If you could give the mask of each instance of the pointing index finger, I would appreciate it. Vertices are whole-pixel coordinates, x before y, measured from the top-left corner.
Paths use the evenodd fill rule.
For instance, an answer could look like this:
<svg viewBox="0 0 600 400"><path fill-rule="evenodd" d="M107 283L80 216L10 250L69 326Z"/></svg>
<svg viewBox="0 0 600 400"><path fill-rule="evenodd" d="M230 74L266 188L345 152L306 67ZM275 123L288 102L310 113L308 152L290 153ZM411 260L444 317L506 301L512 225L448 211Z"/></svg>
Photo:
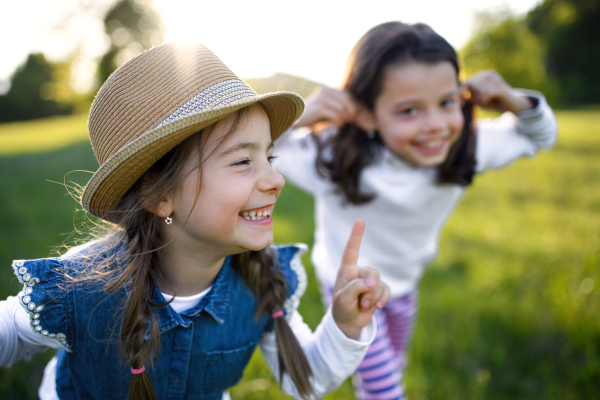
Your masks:
<svg viewBox="0 0 600 400"><path fill-rule="evenodd" d="M364 231L365 223L362 219L358 219L354 224L354 225L349 238L342 257L342 265L356 265L358 258L359 253L359 249L362 237Z"/></svg>

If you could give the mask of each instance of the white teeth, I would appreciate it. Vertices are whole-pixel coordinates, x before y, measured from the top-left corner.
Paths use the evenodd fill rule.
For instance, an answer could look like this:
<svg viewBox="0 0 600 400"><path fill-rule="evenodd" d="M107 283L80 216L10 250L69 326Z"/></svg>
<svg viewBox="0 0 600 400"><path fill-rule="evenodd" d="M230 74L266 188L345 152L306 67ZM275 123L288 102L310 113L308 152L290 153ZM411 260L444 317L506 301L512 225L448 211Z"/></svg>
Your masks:
<svg viewBox="0 0 600 400"><path fill-rule="evenodd" d="M431 148L435 148L440 146L442 142L440 141L442 140L435 140L427 142L424 145L424 147Z"/></svg>
<svg viewBox="0 0 600 400"><path fill-rule="evenodd" d="M266 218L270 216L271 212L270 208L265 210L261 211L245 211L240 213L240 214L244 219L249 220L261 220Z"/></svg>

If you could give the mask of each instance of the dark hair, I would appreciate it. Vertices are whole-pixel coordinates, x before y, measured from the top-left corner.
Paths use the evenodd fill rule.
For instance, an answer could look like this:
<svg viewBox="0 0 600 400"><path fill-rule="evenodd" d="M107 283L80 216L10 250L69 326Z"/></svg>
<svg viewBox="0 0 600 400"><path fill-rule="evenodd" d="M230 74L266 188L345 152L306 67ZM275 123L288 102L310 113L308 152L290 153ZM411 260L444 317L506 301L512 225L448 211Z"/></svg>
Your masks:
<svg viewBox="0 0 600 400"><path fill-rule="evenodd" d="M130 293L123 306L122 322L119 333L119 356L135 369L150 365L160 352L160 336L158 323L153 309L169 304L157 304L152 301L154 290L154 281L152 273L159 273L156 255L156 250L169 245L160 239L159 226L163 219L148 210L179 189L185 176L184 165L196 151L204 160L208 157L203 152L204 144L211 133L214 124L188 138L170 151L152 166L125 194L111 215L116 224L107 224L110 233L101 238L103 246L94 246L99 252L111 249L109 257L87 252L83 257L87 272L77 281L103 279L105 292L113 293L126 284ZM242 276L246 284L258 298L256 316L281 310L287 293L286 281L283 274L274 261L274 256L268 248L260 251L250 251L234 256L232 265ZM277 318L274 325L279 358L280 378L287 372L301 395L307 397L313 392L309 380L312 373L308 360L285 318ZM128 400L157 399L152 383L147 373L131 374ZM248 107L237 112L236 118L221 143L236 131L248 113ZM125 243L127 251L115 251ZM145 340L149 322L150 337ZM199 181L196 201L201 192ZM197 167L201 168L202 160Z"/></svg>
<svg viewBox="0 0 600 400"><path fill-rule="evenodd" d="M410 25L397 22L389 22L377 26L368 31L356 44L349 57L343 89L351 94L354 99L373 111L376 99L382 91L384 72L387 66L413 62L425 63L450 62L454 68L458 79L459 67L456 53L448 42L425 24ZM314 134L318 150L316 168L320 175L330 179L337 187L337 192L343 195L346 203L363 204L374 199L375 193L363 193L360 188L360 177L362 170L377 160L384 144L378 135L371 139L363 129L352 122L341 127L335 135L326 136L324 140ZM461 134L449 151L448 158L438 167L437 184L451 183L468 186L472 181L475 169L475 145L476 139L473 123L473 112L471 104L465 101L462 109L464 120L464 124Z"/></svg>

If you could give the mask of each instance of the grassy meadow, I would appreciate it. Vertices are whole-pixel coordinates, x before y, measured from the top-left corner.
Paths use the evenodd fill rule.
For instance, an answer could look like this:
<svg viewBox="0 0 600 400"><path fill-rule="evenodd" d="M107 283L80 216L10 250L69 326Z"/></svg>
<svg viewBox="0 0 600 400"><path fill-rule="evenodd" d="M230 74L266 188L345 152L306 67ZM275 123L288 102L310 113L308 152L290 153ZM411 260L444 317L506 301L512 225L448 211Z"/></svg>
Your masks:
<svg viewBox="0 0 600 400"><path fill-rule="evenodd" d="M561 131L558 146L532 159L523 159L504 169L479 175L443 231L440 256L426 273L420 287L420 312L405 380L410 400L495 399L592 399L600 396L600 109L557 111ZM45 257L72 232L81 219L78 205L69 195L62 182L85 183L97 166L87 139L85 117L75 116L0 125L0 292L0 299L16 294L21 288L11 269L11 260ZM302 242L312 245L313 221L313 201L309 196L287 184L276 208L275 235L277 243ZM45 363L53 356L49 351L7 369L0 369L0 399L35 399ZM285 397L257 351L241 382L231 390L232 399L278 399ZM323 314L312 267L307 254L303 261L309 275L309 285L299 310L311 327L315 328ZM347 382L327 399L353 399L351 384Z"/></svg>

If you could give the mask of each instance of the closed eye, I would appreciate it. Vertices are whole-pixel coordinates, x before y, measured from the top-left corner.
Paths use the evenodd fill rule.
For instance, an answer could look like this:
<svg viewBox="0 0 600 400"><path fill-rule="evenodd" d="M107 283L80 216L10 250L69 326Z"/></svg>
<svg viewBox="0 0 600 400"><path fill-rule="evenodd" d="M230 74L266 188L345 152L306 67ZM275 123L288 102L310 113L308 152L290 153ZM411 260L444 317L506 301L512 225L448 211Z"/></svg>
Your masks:
<svg viewBox="0 0 600 400"><path fill-rule="evenodd" d="M448 107L454 105L456 102L457 101L453 98L448 99L444 100L441 104L442 107Z"/></svg>
<svg viewBox="0 0 600 400"><path fill-rule="evenodd" d="M267 158L269 162L270 163L271 163L278 157L274 155L271 155L267 157Z"/></svg>
<svg viewBox="0 0 600 400"><path fill-rule="evenodd" d="M401 109L398 114L411 116L416 115L417 111L417 108L415 107L408 107L410 108Z"/></svg>
<svg viewBox="0 0 600 400"><path fill-rule="evenodd" d="M246 165L250 164L251 160L252 159L246 158L239 160L231 164L231 166L239 166Z"/></svg>

